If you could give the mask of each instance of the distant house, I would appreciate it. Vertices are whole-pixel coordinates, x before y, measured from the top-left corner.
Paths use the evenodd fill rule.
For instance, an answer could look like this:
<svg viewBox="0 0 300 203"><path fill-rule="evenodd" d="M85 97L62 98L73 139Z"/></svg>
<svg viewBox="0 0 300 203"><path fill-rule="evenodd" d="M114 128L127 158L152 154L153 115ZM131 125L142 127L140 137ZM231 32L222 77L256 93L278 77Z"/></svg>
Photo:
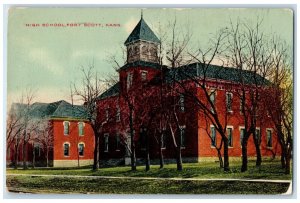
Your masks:
<svg viewBox="0 0 300 203"><path fill-rule="evenodd" d="M26 164L31 166L34 162L34 166L46 166L48 161L48 166L60 167L79 166L89 165L93 163L94 141L94 135L86 117L85 111L83 106L72 105L64 100L52 103L35 103L29 106L26 113L22 113L19 116L27 117L27 126L22 128L13 139L7 152L7 164L13 164L17 161L18 165L23 164L23 159L25 155ZM23 104L13 104L13 108L18 107L14 110L24 112L27 107ZM25 129L26 129L28 142L24 145L23 145ZM23 147L26 147L25 154L23 154ZM25 122L23 117L21 122Z"/></svg>

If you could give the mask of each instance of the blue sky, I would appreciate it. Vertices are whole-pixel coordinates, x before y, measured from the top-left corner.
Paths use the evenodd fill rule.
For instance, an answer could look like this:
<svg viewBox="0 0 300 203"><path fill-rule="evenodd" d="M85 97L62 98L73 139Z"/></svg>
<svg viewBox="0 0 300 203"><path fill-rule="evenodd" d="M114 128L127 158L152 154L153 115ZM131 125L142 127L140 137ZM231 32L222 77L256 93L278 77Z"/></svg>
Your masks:
<svg viewBox="0 0 300 203"><path fill-rule="evenodd" d="M104 77L115 70L107 60L109 55L113 54L120 58L122 54L121 47L128 36L139 20L141 9L99 8L12 8L9 12L8 22L7 81L8 104L17 100L23 90L28 86L35 87L37 91L36 101L43 102L51 102L63 99L69 101L69 86L71 82L78 81L81 75L79 68L94 60L97 71ZM291 10L285 9L236 9L200 8L198 9L144 9L144 19L157 34L159 25L164 26L176 16L179 25L183 27L189 23L193 36L193 44L199 45L206 44L210 36L220 28L228 25L230 18L234 21L238 18L254 23L258 16L264 18L263 31L268 35L275 34L286 40L289 45L293 45L293 14ZM101 23L104 27L27 27L26 24L37 24L50 23ZM121 24L116 27L106 27L107 24Z"/></svg>

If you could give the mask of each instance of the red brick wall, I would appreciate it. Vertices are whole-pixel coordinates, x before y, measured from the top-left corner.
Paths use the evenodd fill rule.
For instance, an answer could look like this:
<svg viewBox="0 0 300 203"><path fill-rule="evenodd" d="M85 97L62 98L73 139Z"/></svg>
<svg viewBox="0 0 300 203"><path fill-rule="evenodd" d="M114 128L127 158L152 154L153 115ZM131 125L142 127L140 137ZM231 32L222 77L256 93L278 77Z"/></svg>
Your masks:
<svg viewBox="0 0 300 203"><path fill-rule="evenodd" d="M80 160L89 159L93 159L94 147L94 134L92 129L90 125L86 122L83 123L85 123L84 130L84 134L83 136L79 136L78 125L78 120L74 121L65 119L67 120L53 120L53 124L54 144L54 160L77 160L78 158L78 143L83 142L85 145L84 152L84 156L80 156ZM64 151L63 144L66 142L70 143L70 148L69 155L68 157L64 156ZM70 122L69 133L68 135L64 135L64 127L63 123L64 121L68 121Z"/></svg>

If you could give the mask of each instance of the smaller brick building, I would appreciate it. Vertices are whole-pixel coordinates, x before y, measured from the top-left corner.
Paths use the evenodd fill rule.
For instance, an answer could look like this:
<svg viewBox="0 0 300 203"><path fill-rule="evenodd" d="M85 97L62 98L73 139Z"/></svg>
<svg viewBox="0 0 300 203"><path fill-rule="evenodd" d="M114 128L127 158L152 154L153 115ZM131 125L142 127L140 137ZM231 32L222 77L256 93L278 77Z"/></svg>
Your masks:
<svg viewBox="0 0 300 203"><path fill-rule="evenodd" d="M35 166L46 166L48 161L48 166L62 167L91 165L93 163L94 141L94 133L86 119L85 112L83 106L73 105L65 101L60 101L52 103L35 103L30 106L27 113L28 117L28 121L34 128L27 127L28 136L24 139L28 139L27 143L23 146L24 129L14 138L7 150L7 165L14 164L16 161L18 165L23 165L23 157L25 156L26 163L30 166L34 163ZM25 108L25 105L17 104L13 104L19 106L18 110ZM26 153L23 155L23 147L26 147Z"/></svg>

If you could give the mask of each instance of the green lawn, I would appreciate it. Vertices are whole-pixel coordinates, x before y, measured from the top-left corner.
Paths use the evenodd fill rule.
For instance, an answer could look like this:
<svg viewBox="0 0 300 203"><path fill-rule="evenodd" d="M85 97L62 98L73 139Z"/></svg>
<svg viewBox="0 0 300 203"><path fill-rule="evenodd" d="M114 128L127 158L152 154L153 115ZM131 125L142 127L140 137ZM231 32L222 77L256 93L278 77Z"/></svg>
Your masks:
<svg viewBox="0 0 300 203"><path fill-rule="evenodd" d="M289 184L287 183L259 183L249 182L227 181L193 181L159 180L143 180L113 179L97 179L75 178L42 177L18 176L19 177L8 177L7 182L8 190L14 192L45 193L77 193L116 194L280 194L287 191Z"/></svg>
<svg viewBox="0 0 300 203"><path fill-rule="evenodd" d="M47 174L60 175L107 176L130 177L159 177L163 179L156 180L134 179L91 178L75 177L47 177L25 176L7 176L7 186L8 190L13 192L48 193L86 193L109 194L280 194L287 191L289 183L251 182L244 182L228 180L207 180L203 181L195 180L188 180L190 178L219 179L217 178L228 179L269 179L290 180L292 175L286 175L281 168L279 160L273 161L269 161L265 160L260 168L255 167L255 162L249 161L249 170L244 173L240 173L240 162L231 162L231 171L225 172L218 167L218 163L191 163L183 165L183 171L177 171L175 164L166 165L164 169L160 169L157 165L151 166L151 170L146 173L144 165L137 167L137 171L130 171L130 167L120 167L102 168L94 172L90 168L70 169L59 169L55 168L22 170L6 169L7 174ZM187 180L172 180L163 178L187 178Z"/></svg>
<svg viewBox="0 0 300 203"><path fill-rule="evenodd" d="M284 170L282 170L279 161L269 161L265 160L260 168L255 167L255 162L251 161L249 163L249 171L242 173L240 171L240 162L235 161L230 163L231 170L229 172L225 172L218 167L218 163L206 162L208 163L189 163L183 164L183 171L176 171L176 165L174 164L165 165L165 169L159 169L159 166L155 165L151 167L150 171L146 172L144 166L138 166L136 171L131 171L129 166L121 167L101 168L97 171L93 171L89 168L82 168L78 169L74 168L62 169L64 168L32 169L27 170L17 169L19 170L10 169L6 170L7 174L44 174L67 175L101 176L105 176L148 177L160 177L164 178L169 177L192 178L235 178L258 179L272 179L291 180L291 175L284 174Z"/></svg>

